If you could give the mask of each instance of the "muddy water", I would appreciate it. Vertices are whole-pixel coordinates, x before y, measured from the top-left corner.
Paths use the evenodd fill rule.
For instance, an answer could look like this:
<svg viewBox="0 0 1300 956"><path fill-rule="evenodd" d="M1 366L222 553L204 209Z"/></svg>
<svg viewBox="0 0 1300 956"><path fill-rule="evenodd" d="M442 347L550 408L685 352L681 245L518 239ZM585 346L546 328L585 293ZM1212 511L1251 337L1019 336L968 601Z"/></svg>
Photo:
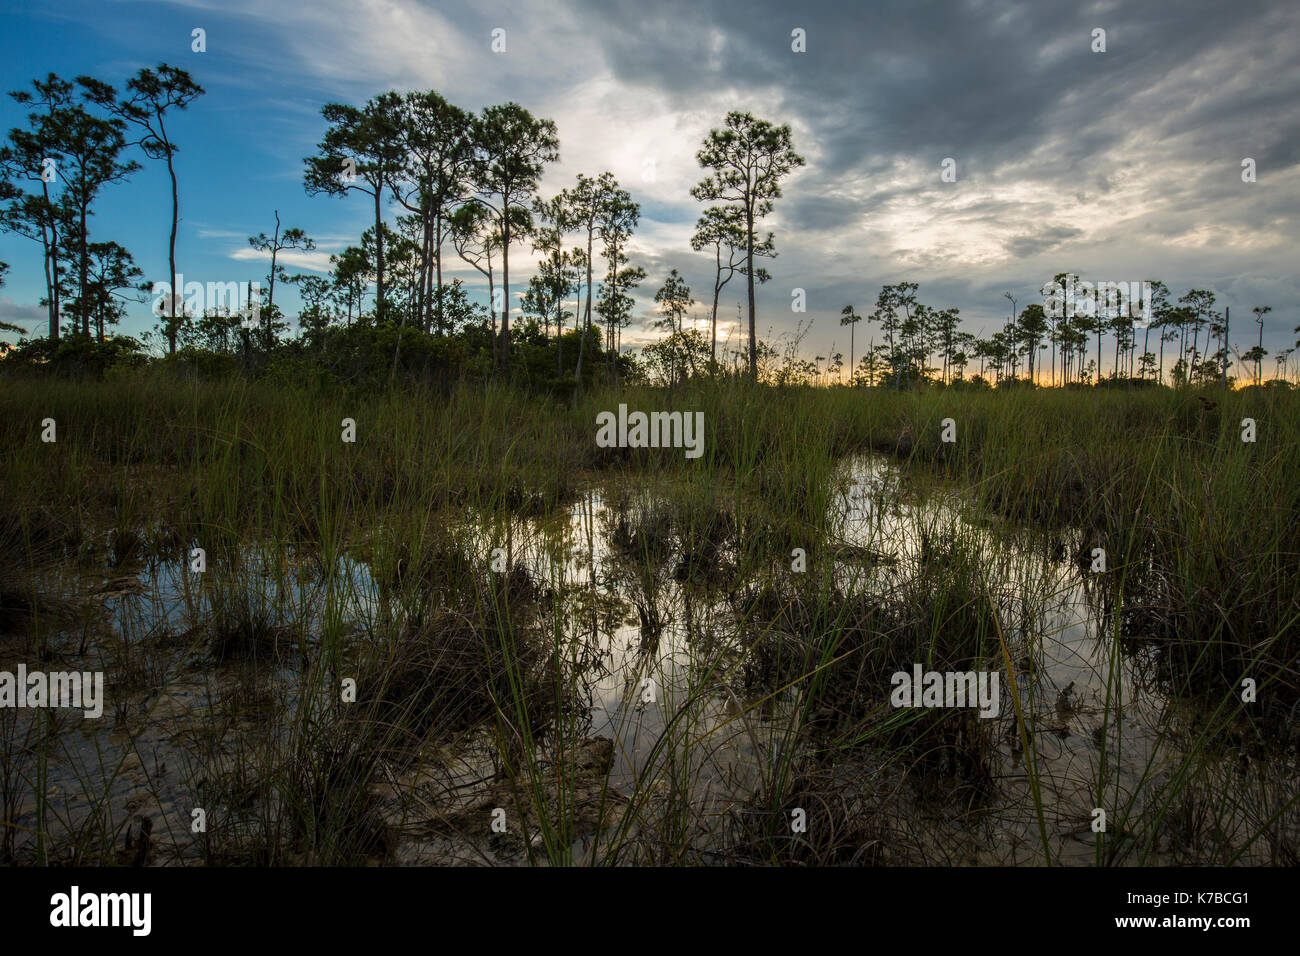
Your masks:
<svg viewBox="0 0 1300 956"><path fill-rule="evenodd" d="M927 548L955 535L975 544L987 570L987 585L1006 633L1024 724L1021 728L1005 674L991 757L998 797L978 811L947 805L917 786L894 790L899 815L915 822L928 863L1042 863L1044 837L1056 862L1086 864L1098 861L1095 808L1104 808L1113 840L1186 762L1191 718L1142 679L1141 658L1115 650L1096 577L1070 560L1078 541L1047 549L1029 533L980 515L963 495L941 486L919 487L883 459L868 456L843 463L829 516L839 589L887 594L917 573ZM524 567L557 598L550 626L570 660L581 660L583 715L575 736L614 742L609 790L624 802L645 793L689 802L697 846L711 849L724 821L758 798L772 760L807 743L796 725L797 697L792 690L759 700L748 697L739 674L745 651L724 589L677 580L675 545L658 552L649 563L630 561L616 544L619 516L643 520L671 510L671 497L610 486L591 489L557 518L500 525L462 514L455 531L477 558L502 546L508 567ZM103 722L60 717L64 729L45 762L37 759L30 714L6 715L4 749L20 767L18 844L30 846L39 823L32 789L46 793L44 828L53 834L74 833L89 816L104 814L136 833L146 818L158 845L171 844L179 860L194 856L188 824L205 768L234 758L214 741L209 704L214 695L239 693L247 702L230 733L254 730L261 716L294 711L294 635L319 635L328 622L341 622L351 635L371 634L388 611L365 562L345 556L325 575L317 562L249 550L239 571L268 620L285 634L281 666L255 670L213 665L204 653L202 624L212 605L191 574L176 564L156 564L100 587L111 635L98 643L110 690ZM392 856L400 862L512 862L508 853L479 846L472 852L409 825L412 801L393 799L395 822L407 845ZM438 773L409 773L397 786L456 788L457 800L472 804L472 784L491 775L488 749L469 742L458 752L441 753ZM1295 782L1276 783L1265 771L1236 775L1226 764L1208 773L1220 789L1213 798L1280 804ZM1220 838L1231 843L1234 821L1246 829L1253 810L1219 820ZM1144 860L1160 863L1173 835L1157 839ZM593 848L582 839L573 858L582 860ZM1260 858L1263 846L1247 848L1242 862ZM1035 808L1035 787L1045 809L1041 820Z"/></svg>

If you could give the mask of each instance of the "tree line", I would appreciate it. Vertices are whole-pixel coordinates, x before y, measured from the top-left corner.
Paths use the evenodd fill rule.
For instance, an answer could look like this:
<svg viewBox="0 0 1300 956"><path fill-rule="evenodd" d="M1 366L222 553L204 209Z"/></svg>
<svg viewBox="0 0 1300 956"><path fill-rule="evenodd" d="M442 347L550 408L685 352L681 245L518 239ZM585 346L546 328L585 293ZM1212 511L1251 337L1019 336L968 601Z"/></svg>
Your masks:
<svg viewBox="0 0 1300 956"><path fill-rule="evenodd" d="M127 179L142 166L130 153L167 165L171 187L167 261L171 293L155 312L169 355L193 347L252 359L291 345L301 356L356 355L359 347L393 351L392 369L415 352L465 364L480 350L491 375L509 372L515 345L523 344L526 366L553 365L555 378L583 382L597 362L603 375L650 374L668 382L719 370L717 328L722 291L738 276L744 283L748 375L778 355L757 336L755 286L772 278L761 262L777 257L774 234L761 229L787 175L803 164L788 128L736 111L707 135L695 157L705 174L690 194L704 204L690 246L712 259L708 341L684 320L695 299L675 268L654 296L666 336L642 349L640 364L621 354L622 331L633 321L634 292L647 276L628 256L641 208L610 171L582 175L549 199L538 194L544 172L560 157L556 124L512 102L474 112L455 106L435 91L385 92L358 106L330 102L321 109L326 131L304 165L303 185L308 195L363 199L374 219L356 243L331 256L328 275L289 274L281 256L316 249L311 236L274 216L274 231L249 237L250 246L270 257L270 269L253 324L227 306L193 307L176 286L179 183L169 119L205 92L187 73L165 63L132 76L121 90L85 75L68 82L53 74L10 96L28 109L25 126L12 129L0 151L0 226L40 244L50 343L64 334L102 341L151 287L123 245L90 237L95 204L105 187ZM1171 356L1170 383L1227 381L1231 354L1262 382L1264 306L1253 309L1259 340L1243 353L1229 345L1229 325L1210 291L1192 290L1174 302L1165 284L1151 281L1150 303L1110 300L1091 313L1052 316L1037 302L1017 313L1015 296L1006 326L984 338L962 330L958 308L933 308L919 301L915 281L886 285L865 317L846 304L839 317L850 333L849 382L902 388L922 382L956 383L977 360L979 380L1001 384L1022 379L1064 384L1101 381L1103 335L1112 337L1111 379L1164 382L1166 345ZM486 282L488 307L472 302L461 279L445 280L447 255L470 265ZM275 301L277 283L294 285L301 296L299 339L287 342L288 323ZM511 290L511 254L526 243L538 259L526 284ZM822 356L809 366L791 347L776 379L820 377ZM864 321L879 327L858 361L855 326ZM826 370L842 382L843 355L833 353ZM512 329L512 290L523 325ZM1132 305L1151 317L1139 329ZM1275 357L1281 375L1292 348ZM1078 276L1061 272L1055 281L1073 283Z"/></svg>
<svg viewBox="0 0 1300 956"><path fill-rule="evenodd" d="M1004 293L1011 304L1010 318L1002 328L983 338L959 328L959 309L935 309L918 301L915 281L883 286L873 311L863 317L851 304L842 308L841 324L850 327L850 381L899 387L923 381L951 382L965 380L965 370L978 359L977 379L995 384L1025 381L1055 385L1099 383L1105 380L1174 384L1226 384L1239 378L1229 372L1234 365L1245 369L1256 385L1263 382L1263 322L1272 307L1258 306L1251 310L1258 338L1245 352L1229 343L1228 310L1215 310L1216 296L1209 290L1190 290L1175 301L1164 282L1149 279L1143 286L1149 302L1118 289L1098 297L1088 309L1049 311L1042 303L1032 302L1017 314L1015 295ZM863 321L879 325L885 341L871 344L855 368L854 353L855 326ZM1053 282L1066 289L1078 284L1078 275L1067 272L1056 274ZM1103 338L1111 337L1110 375L1102 376ZM1277 375L1282 378L1292 347L1276 355ZM1171 364L1166 373L1166 350Z"/></svg>
<svg viewBox="0 0 1300 956"><path fill-rule="evenodd" d="M152 287L122 244L91 238L95 203L106 186L126 180L142 166L129 153L165 162L172 184L168 269L171 291L154 309L170 355L189 345L215 351L274 350L288 324L275 302L276 285L295 284L303 302L298 318L304 342L318 347L338 325L396 329L398 350L408 329L439 339L469 332L473 342L487 341L494 372L510 367L513 291L525 321L539 325L542 339L554 343L556 374L582 380L584 364L597 359L617 379L622 330L632 323L635 291L647 273L629 261L629 247L641 208L610 172L582 175L552 198L538 196L538 183L560 154L556 124L511 101L473 114L432 91L383 92L360 106L328 102L321 111L327 127L313 155L304 158L304 187L309 195L363 198L373 212L373 223L354 244L331 256L329 275L290 274L281 263L284 252L314 250L315 244L302 228L285 227L276 210L274 231L249 237L250 245L271 258L267 287L261 291L254 327L226 306L194 307L177 286L176 241L180 193L169 119L205 92L185 71L163 63L129 79L121 96L111 85L84 75L69 83L52 73L10 97L29 108L25 127L12 129L0 153L0 226L41 244L49 342L69 334L102 342L125 315L128 301L142 301ZM788 129L735 111L708 136L697 157L708 173L692 193L710 204L698 222L691 245L715 258L711 354L716 358L717 311L720 292L735 275L748 281L751 374L756 372L754 283L769 278L754 260L775 255L771 233L759 235L758 224L780 195L780 179L804 161L793 150ZM449 254L473 267L488 284L488 308L472 303L461 280L445 281L444 264ZM526 242L539 257L535 273L519 291L511 286L511 254ZM572 320L577 344L566 368L566 325Z"/></svg>
<svg viewBox="0 0 1300 956"><path fill-rule="evenodd" d="M139 281L143 275L129 251L115 241L92 241L89 228L96 202L107 185L128 179L142 165L128 154L135 149L146 159L164 162L170 175L169 270L175 284L179 189L175 158L178 148L166 125L174 111L186 109L204 91L185 71L163 63L155 69L143 68L127 81L121 94L112 85L85 75L70 83L53 73L32 82L32 89L10 92L14 101L29 108L25 126L11 129L0 151L0 227L40 244L46 292L40 304L47 310L49 340L58 341L63 321L89 339L92 323L100 340L125 314L126 293L142 291Z"/></svg>
<svg viewBox="0 0 1300 956"><path fill-rule="evenodd" d="M488 286L493 367L506 368L511 352L510 254L515 242L529 242L539 261L520 298L521 314L536 319L548 340L554 325L557 374L564 371L563 330L569 319L582 322L573 374L580 379L593 322L602 325L602 350L616 379L622 330L632 323L633 292L647 276L644 269L629 262L629 246L641 209L611 172L578 176L573 184L547 199L537 194L546 165L559 159L555 122L535 117L518 103L489 106L476 115L451 104L436 92L383 93L360 107L328 103L322 113L329 125L316 154L305 159L308 193L341 196L354 192L369 198L375 221L358 246L337 258L334 290L343 289L350 323L354 297L359 315L364 288L356 278L374 277L374 320L416 324L427 334L447 335L476 317L458 281L443 282L443 258L447 246L484 276ZM780 179L805 161L793 150L789 128L732 111L721 128L710 132L696 157L708 174L691 192L699 200L712 203L700 218L691 245L715 255L711 355L716 360L717 309L722 288L737 274L748 282L751 375L756 373L755 283L769 278L754 260L775 255L772 234L759 235L758 225L780 195ZM670 301L670 333L680 333L682 282L674 269L655 301ZM329 292L318 285L308 310L308 322L328 322L338 316L322 310ZM399 209L394 228L387 227L385 211L390 203ZM572 295L582 315L565 309Z"/></svg>

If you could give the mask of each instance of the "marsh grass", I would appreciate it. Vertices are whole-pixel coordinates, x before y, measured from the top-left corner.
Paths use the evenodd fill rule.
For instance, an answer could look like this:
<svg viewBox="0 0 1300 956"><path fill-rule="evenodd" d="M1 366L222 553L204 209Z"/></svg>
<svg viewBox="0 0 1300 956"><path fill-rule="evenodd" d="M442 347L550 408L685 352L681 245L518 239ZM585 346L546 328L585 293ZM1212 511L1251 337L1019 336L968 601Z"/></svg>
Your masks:
<svg viewBox="0 0 1300 956"><path fill-rule="evenodd" d="M1166 391L756 389L732 383L585 392L567 402L496 387L425 394L330 393L136 373L97 383L9 380L1 393L0 615L9 660L103 661L125 745L40 714L34 724L1 711L0 854L8 859L120 861L122 837L142 813L154 820L152 862L347 863L394 859L401 843L449 832L481 861L550 863L897 863L1072 859L1060 829L1095 805L1111 808L1109 832L1091 835L1092 862L1295 862L1297 833L1295 756L1300 608L1300 399L1288 391L1249 389L1212 395ZM1055 762L1041 669L1045 609L1065 588L1046 568L1073 573L1088 596L1103 687L1093 720L1102 747L1066 781ZM897 711L887 706L889 675L917 663L936 670L1002 669L1007 707L997 722L962 711ZM900 560L880 524L867 546L849 546L841 520L842 462L870 452L895 460L902 483L883 492L873 518L906 507L917 554ZM595 415L618 407L706 412L704 455L689 460L677 450L596 448ZM166 566L177 596L173 609L122 611L114 627L95 625L84 579L127 579ZM560 536L586 554L587 575L577 581L526 556L525 527L563 520L594 486L606 496L598 521ZM616 741L593 736L593 682L602 679L601 638L630 623L639 637L626 672ZM1158 695L1165 738L1146 737L1140 774L1121 768L1136 695ZM147 717L196 679L203 687L161 734ZM991 827L1016 825L1028 843L1012 857L989 850ZM914 506L940 488L951 490L961 523ZM74 811L48 801L51 771L85 797ZM170 773L139 771L163 745L179 750ZM637 707L637 686L649 677L663 690L653 707ZM513 825L508 838L491 833L488 812L500 805ZM665 663L665 634L685 643L687 660ZM193 547L207 551L205 575L185 571ZM39 422L56 419L58 443L41 444ZM207 832L189 829L192 807L208 809ZM1106 573L1087 571L1094 547L1106 550ZM507 553L506 572L489 570L491 547ZM791 573L794 548L807 551L808 572ZM1257 442L1239 439L1245 417L1257 420ZM789 829L794 808L807 811L807 832ZM340 441L343 418L356 421L356 443ZM357 701L341 702L343 679L357 680ZM128 811L122 780L141 777ZM956 422L957 442L940 440L945 418ZM1245 678L1257 684L1256 703L1241 700ZM1011 551L1040 557L1018 564L1001 561Z"/></svg>

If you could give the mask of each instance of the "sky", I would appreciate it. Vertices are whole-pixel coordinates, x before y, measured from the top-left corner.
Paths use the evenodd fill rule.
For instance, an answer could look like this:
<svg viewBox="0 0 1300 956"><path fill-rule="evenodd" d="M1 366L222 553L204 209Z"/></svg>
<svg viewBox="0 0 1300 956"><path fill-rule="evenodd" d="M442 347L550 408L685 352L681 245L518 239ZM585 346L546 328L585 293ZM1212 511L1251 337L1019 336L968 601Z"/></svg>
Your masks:
<svg viewBox="0 0 1300 956"><path fill-rule="evenodd" d="M302 167L326 129L319 110L327 102L361 103L384 90L433 89L468 110L512 100L557 124L561 156L540 182L545 198L572 184L576 174L611 170L642 208L630 260L647 271L625 347L655 340L653 294L676 267L700 302L691 310L704 328L713 282L713 259L689 247L702 206L689 191L705 175L694 157L705 136L734 109L789 127L806 165L789 176L763 229L774 231L778 258L765 264L773 278L758 290L758 334L777 340L812 322L801 349L809 357L849 351L841 308L871 312L882 284L914 280L926 305L959 308L968 332L989 334L1007 321L1010 291L1022 310L1055 274L1069 270L1090 281L1163 280L1177 296L1192 288L1211 289L1232 312L1233 340L1244 352L1257 334L1250 308L1268 304L1263 343L1271 352L1294 345L1300 318L1297 219L1300 202L1300 4L1289 2L920 2L785 2L781 0L516 0L451 4L421 0L320 0L292 4L253 0L66 0L45 4L1 0L6 56L0 59L0 90L26 89L35 77L90 75L120 87L140 68L166 62L189 71L207 93L172 121L182 202L177 264L187 281L263 281L269 264L247 237L274 229L274 215L314 237L317 251L282 256L290 272L326 272L329 254L357 242L373 213L363 195L308 197ZM164 166L137 156L146 166L127 182L106 187L91 225L92 239L114 239L130 249L149 282L166 281L170 194ZM37 242L0 232L0 259L12 267L0 297L0 318L43 334L41 254ZM516 308L535 255L523 244L511 252L512 299ZM738 277L722 293L720 338L733 326L744 289ZM443 260L486 301L485 282L448 247ZM137 336L155 323L147 304L134 305L121 330ZM5 96L0 121L5 130L24 124L23 108ZM278 287L277 303L292 316L298 300ZM942 181L943 160L955 160L956 182ZM205 30L206 51L192 50L194 29ZM1242 182L1245 158L1254 159L1255 182ZM505 52L493 52L493 30L504 30ZM1094 52L1098 30L1105 30L1105 52ZM801 289L807 312L792 311Z"/></svg>

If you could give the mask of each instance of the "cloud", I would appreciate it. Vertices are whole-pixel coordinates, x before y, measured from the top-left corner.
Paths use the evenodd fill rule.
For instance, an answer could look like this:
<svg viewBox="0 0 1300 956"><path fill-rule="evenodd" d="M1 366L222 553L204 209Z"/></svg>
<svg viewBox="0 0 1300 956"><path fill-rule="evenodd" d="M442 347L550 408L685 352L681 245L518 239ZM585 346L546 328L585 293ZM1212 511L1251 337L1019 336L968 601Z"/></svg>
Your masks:
<svg viewBox="0 0 1300 956"><path fill-rule="evenodd" d="M712 298L712 262L688 246L701 207L688 193L703 174L694 157L705 134L735 108L790 126L808 165L789 178L762 229L777 233L772 282L759 289L760 328L794 329L790 289L805 288L814 325L807 347L821 350L843 335L836 316L842 304L873 302L883 282L919 281L925 302L959 306L972 329L1003 321L1003 290L1020 290L1026 300L1054 273L1070 268L1103 279L1163 278L1173 289L1210 285L1245 313L1262 296L1277 314L1300 310L1294 264L1300 196L1300 98L1296 98L1298 6L1261 0L1078 4L1072 0L970 0L948 4L750 1L701 4L692 0L491 0L455 7L409 0L325 0L271 10L256 0L190 0L188 6L220 21L209 37L240 36L228 76L257 117L258 147L279 166L264 175L278 183L300 182L302 150L323 132L318 107L328 99L359 103L383 89L433 88L467 109L512 100L558 123L562 156L541 183L547 196L572 183L575 174L612 170L643 208L632 259L650 274L637 292L639 316L653 313L652 295L672 267L680 270L700 298ZM360 240L346 228L365 219L359 205L315 200L337 249ZM204 222L200 238L241 246L249 233L241 223ZM525 287L535 257L522 245L512 253L511 291ZM287 266L327 272L328 252L283 254ZM744 288L735 280L724 293L719 312L730 316ZM478 274L448 252L443 262L481 289ZM1241 161L1255 159L1259 181L1241 182ZM957 161L957 183L939 178L944 158ZM791 30L806 31L807 53L791 50ZM1091 52L1095 28L1106 29L1107 52ZM505 30L506 52L492 51L492 30ZM261 255L245 247L227 255L243 262ZM231 153L231 176L247 174Z"/></svg>
<svg viewBox="0 0 1300 956"><path fill-rule="evenodd" d="M332 267L330 261L331 252L323 251L281 250L276 257L277 267L304 269L323 274L328 274ZM234 250L228 258L241 261L264 261L269 272L271 254L248 246Z"/></svg>
<svg viewBox="0 0 1300 956"><path fill-rule="evenodd" d="M1005 243L1007 254L1015 258L1025 258L1053 250L1065 242L1083 235L1083 230L1070 226L1051 226L1031 235L1020 235Z"/></svg>
<svg viewBox="0 0 1300 956"><path fill-rule="evenodd" d="M49 320L48 313L45 308L37 305L25 305L16 302L8 296L0 296L0 320L26 329L28 335L38 335L47 329Z"/></svg>

